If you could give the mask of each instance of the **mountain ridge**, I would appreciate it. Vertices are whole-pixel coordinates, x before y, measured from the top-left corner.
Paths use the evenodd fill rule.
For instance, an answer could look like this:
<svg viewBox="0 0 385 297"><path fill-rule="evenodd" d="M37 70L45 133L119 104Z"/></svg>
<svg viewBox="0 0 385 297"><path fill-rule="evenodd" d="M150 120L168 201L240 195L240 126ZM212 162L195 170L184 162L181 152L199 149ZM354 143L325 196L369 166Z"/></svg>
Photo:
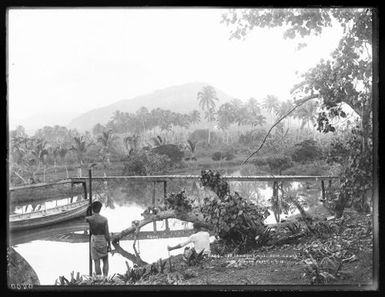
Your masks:
<svg viewBox="0 0 385 297"><path fill-rule="evenodd" d="M98 123L105 125L110 119L114 112L118 110L122 112L129 112L133 113L143 106L150 110L157 108L168 109L175 112L186 113L190 112L195 109L199 110L197 94L204 86L211 85L203 82L194 82L176 85L156 90L147 94L136 96L130 99L123 99L112 103L103 107L93 109L84 113L70 121L67 127L71 129L76 129L81 132L89 131ZM221 90L213 86L216 90L218 99L217 106L234 98L228 95Z"/></svg>

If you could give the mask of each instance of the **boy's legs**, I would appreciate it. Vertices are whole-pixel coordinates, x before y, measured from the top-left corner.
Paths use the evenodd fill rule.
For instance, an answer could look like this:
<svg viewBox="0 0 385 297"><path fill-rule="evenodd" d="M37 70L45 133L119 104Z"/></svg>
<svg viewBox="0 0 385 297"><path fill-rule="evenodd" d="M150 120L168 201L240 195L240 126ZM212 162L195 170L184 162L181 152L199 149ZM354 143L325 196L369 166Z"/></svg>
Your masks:
<svg viewBox="0 0 385 297"><path fill-rule="evenodd" d="M108 275L109 265L108 259L108 255L102 258L103 262L103 275L106 276ZM99 268L100 270L100 267Z"/></svg>
<svg viewBox="0 0 385 297"><path fill-rule="evenodd" d="M100 259L96 259L98 260L94 260L95 267L95 271L97 275L101 275Z"/></svg>

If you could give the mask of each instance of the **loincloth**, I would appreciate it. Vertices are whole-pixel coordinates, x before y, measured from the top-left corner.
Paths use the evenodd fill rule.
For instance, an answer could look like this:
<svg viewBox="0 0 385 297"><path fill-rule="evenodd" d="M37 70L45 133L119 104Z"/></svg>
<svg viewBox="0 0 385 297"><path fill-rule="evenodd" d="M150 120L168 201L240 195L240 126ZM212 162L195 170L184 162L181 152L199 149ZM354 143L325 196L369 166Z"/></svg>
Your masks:
<svg viewBox="0 0 385 297"><path fill-rule="evenodd" d="M108 250L107 252L108 245L105 235L92 235L91 238L91 256L93 260L97 260L104 257L108 255Z"/></svg>

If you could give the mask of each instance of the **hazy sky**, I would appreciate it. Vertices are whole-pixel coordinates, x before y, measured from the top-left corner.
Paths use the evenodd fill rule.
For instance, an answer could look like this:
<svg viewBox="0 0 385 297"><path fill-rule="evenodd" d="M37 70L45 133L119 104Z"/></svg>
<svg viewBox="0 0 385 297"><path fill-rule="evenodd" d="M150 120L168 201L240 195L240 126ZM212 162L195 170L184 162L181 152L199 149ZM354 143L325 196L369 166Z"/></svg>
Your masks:
<svg viewBox="0 0 385 297"><path fill-rule="evenodd" d="M8 12L8 108L10 120L26 118L41 112L84 112L122 100L145 94L164 87L197 81L209 83L230 95L242 99L261 98L268 94L274 94L283 99L289 98L289 91L296 80L295 71L301 72L314 65L322 58L326 58L337 45L341 31L339 27L328 29L322 37L312 38L307 48L297 51L295 42L283 39L281 29L260 29L253 31L246 40L229 40L230 28L220 21L224 9L41 9L15 9Z"/></svg>

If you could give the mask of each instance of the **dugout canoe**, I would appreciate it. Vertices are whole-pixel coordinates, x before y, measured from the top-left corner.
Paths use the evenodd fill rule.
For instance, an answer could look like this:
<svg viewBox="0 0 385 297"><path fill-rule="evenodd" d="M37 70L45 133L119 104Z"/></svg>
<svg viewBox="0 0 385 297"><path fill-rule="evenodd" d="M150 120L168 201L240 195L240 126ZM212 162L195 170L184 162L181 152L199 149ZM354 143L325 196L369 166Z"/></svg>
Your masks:
<svg viewBox="0 0 385 297"><path fill-rule="evenodd" d="M83 200L77 202L55 207L45 210L37 211L29 213L21 214L13 214L9 216L10 229L13 231L23 230L28 229L46 226L70 220L75 218L84 217L86 216L86 211L89 205L89 200Z"/></svg>

